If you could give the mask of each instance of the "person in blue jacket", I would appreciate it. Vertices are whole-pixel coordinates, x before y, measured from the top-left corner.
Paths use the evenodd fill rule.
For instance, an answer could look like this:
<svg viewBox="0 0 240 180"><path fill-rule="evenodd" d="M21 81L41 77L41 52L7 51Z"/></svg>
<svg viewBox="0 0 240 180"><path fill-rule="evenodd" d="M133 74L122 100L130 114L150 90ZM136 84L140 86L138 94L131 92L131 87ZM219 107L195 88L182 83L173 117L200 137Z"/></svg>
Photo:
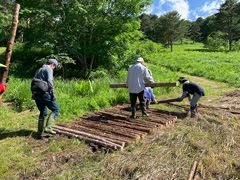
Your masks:
<svg viewBox="0 0 240 180"><path fill-rule="evenodd" d="M153 92L153 88L149 87L144 88L148 91L150 91L148 92L152 95L150 95L150 99L147 99L146 97L146 109L149 109L150 101L151 100L156 104L158 104L157 100L156 100ZM152 73L150 69L148 69L148 67L146 63L142 64L146 67L151 77L153 78ZM146 79L145 78L146 83L148 83L150 82Z"/></svg>
<svg viewBox="0 0 240 180"><path fill-rule="evenodd" d="M181 97L177 98L177 101L180 102L185 98L188 97L189 101L190 101L190 105L191 117L195 117L197 110L197 103L202 96L205 96L204 90L199 84L192 82L188 81L185 77L180 77L178 80L180 84L184 85L182 86L183 92ZM192 98L191 96L192 94Z"/></svg>

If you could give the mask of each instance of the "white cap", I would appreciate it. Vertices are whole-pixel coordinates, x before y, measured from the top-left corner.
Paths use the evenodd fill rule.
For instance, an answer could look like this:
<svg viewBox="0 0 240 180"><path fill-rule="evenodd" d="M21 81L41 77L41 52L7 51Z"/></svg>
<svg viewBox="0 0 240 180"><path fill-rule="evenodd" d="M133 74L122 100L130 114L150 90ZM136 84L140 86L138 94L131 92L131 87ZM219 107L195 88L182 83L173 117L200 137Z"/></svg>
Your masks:
<svg viewBox="0 0 240 180"><path fill-rule="evenodd" d="M141 57L140 56L137 60L137 62L139 62L143 63L144 61L145 60Z"/></svg>

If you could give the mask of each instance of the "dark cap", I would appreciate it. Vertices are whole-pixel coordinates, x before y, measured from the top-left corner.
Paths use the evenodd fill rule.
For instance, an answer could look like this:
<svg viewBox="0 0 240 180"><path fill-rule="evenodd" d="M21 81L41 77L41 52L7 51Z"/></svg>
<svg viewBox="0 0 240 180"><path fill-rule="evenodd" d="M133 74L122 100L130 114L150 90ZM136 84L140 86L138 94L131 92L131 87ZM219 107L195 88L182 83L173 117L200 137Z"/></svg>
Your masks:
<svg viewBox="0 0 240 180"><path fill-rule="evenodd" d="M183 76L179 78L178 81L183 82L183 81L187 81L187 79Z"/></svg>
<svg viewBox="0 0 240 180"><path fill-rule="evenodd" d="M54 63L56 67L57 70L58 63L56 59L49 59L48 62L50 63Z"/></svg>

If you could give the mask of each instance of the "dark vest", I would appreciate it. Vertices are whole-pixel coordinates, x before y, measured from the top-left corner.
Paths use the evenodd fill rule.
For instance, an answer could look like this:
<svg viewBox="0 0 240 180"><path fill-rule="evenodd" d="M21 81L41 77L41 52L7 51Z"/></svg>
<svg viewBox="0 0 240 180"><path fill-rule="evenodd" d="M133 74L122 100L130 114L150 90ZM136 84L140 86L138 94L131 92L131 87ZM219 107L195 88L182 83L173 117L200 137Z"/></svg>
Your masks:
<svg viewBox="0 0 240 180"><path fill-rule="evenodd" d="M204 89L199 85L193 82L189 82L188 84L183 84L183 91L186 91L190 94L194 94L195 92L199 94L201 96L205 96Z"/></svg>

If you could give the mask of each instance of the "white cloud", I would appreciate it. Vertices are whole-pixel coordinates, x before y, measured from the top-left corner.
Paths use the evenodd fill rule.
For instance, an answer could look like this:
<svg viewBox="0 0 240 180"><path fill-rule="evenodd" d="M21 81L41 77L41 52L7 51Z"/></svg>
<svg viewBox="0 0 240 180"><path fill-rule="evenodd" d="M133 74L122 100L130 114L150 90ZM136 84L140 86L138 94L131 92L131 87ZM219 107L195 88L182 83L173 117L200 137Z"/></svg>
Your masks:
<svg viewBox="0 0 240 180"><path fill-rule="evenodd" d="M178 11L178 12L181 16L183 19L187 19L190 12L189 9L189 5L187 1L183 0L168 0L173 3L173 6L172 6L174 10Z"/></svg>
<svg viewBox="0 0 240 180"><path fill-rule="evenodd" d="M219 9L220 8L220 4L221 4L225 1L223 0L216 0L212 2L205 2L204 6L199 10L202 12L212 14L216 12L218 8Z"/></svg>
<svg viewBox="0 0 240 180"><path fill-rule="evenodd" d="M148 10L143 13L147 14L152 14L153 10L154 12L155 6L153 4L146 9Z"/></svg>
<svg viewBox="0 0 240 180"><path fill-rule="evenodd" d="M156 14L160 16L164 14L168 11L176 11L182 16L180 17L184 19L188 19L188 17L190 12L189 10L189 6L188 1L184 0L159 0L158 2L158 6L155 8L160 12L156 13ZM165 5L169 6L169 9L167 10L162 10L162 7Z"/></svg>

